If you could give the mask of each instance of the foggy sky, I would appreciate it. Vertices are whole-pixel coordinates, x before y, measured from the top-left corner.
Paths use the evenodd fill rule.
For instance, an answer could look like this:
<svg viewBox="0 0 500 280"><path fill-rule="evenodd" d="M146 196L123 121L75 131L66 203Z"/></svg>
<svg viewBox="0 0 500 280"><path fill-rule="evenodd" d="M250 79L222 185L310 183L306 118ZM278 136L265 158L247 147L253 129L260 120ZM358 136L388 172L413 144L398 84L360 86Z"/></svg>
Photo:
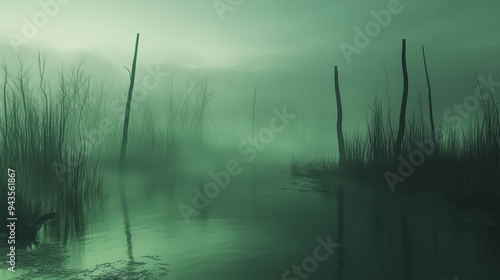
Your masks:
<svg viewBox="0 0 500 280"><path fill-rule="evenodd" d="M274 107L288 106L297 109L300 103L308 122L328 126L323 120L331 120L333 125L336 115L333 91L333 67L338 64L344 109L345 130L365 129L367 113L376 93L385 100L386 82L384 62L389 72L389 94L395 107L400 103L402 88L401 57L401 39L406 38L410 85L410 103L417 99L417 87L426 93L425 75L422 62L421 45L425 45L431 81L433 86L436 117L441 117L446 110L473 93L476 85L475 72L485 77L492 73L495 81L499 80L500 66L500 38L498 34L500 1L419 0L389 1L312 1L294 0L278 1L238 0L142 1L2 1L0 3L0 52L7 63L13 63L18 55L28 64L35 64L38 48L47 55L49 64L56 68L64 62L69 64L85 56L87 68L98 76L106 73L127 85L128 74L123 68L123 64L130 67L136 32L141 34L138 63L139 70L151 65L159 65L180 71L191 71L208 76L211 85L218 92L211 111L220 119L229 118L243 109L249 112L254 88L259 88L259 111L268 112ZM392 15L387 25L380 27L380 31L359 54L350 55L350 64L339 46L343 43L355 46L356 26L363 30L374 18L373 14L388 9L388 5L397 5L400 12ZM12 45L12 38L24 38L17 48ZM37 28L36 32L29 28L30 23ZM49 15L44 23L44 13Z"/></svg>

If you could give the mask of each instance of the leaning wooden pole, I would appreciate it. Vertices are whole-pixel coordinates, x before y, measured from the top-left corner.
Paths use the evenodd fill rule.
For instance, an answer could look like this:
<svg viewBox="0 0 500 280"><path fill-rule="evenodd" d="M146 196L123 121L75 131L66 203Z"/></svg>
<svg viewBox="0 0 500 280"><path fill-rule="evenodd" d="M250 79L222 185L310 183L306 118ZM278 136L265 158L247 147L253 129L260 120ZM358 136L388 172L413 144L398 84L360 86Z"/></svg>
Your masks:
<svg viewBox="0 0 500 280"><path fill-rule="evenodd" d="M120 153L120 161L119 165L120 171L121 173L123 170L125 159L126 149L128 137L128 129L130 113L130 109L133 91L135 79L136 64L138 48L139 40L139 32L136 39L135 51L133 60L132 71L130 77L130 82L127 101L124 121L122 141Z"/></svg>
<svg viewBox="0 0 500 280"><path fill-rule="evenodd" d="M408 77L406 59L406 41L404 38L402 41L402 65L404 84L402 101L400 114L399 129L395 145L394 152L394 160L396 161L401 152L401 148L404 135L405 127L405 122L406 110L408 95Z"/></svg>
<svg viewBox="0 0 500 280"><path fill-rule="evenodd" d="M424 49L424 45L422 45L422 50L424 65L426 76L427 83L428 87L428 94L429 106L430 118L430 122L433 140L434 146L436 150L437 148L437 143L436 139L434 122L433 115L431 92L431 87L428 72L426 61L426 58Z"/></svg>
<svg viewBox="0 0 500 280"><path fill-rule="evenodd" d="M132 70L130 77L130 83L125 113L124 122L122 141L120 153L119 170L120 182L119 186L121 201L122 210L124 217L125 233L127 238L128 252L129 261L134 262L132 250L132 236L130 230L130 224L128 214L128 208L125 191L123 179L123 174L125 161L126 149L128 137L128 129L130 112L130 108L135 78L136 65L138 49L139 39L139 32L136 39L135 50L133 61Z"/></svg>
<svg viewBox="0 0 500 280"><path fill-rule="evenodd" d="M337 108L337 134L338 138L339 156L339 164L342 165L345 163L345 150L343 133L342 128L342 108L340 92L339 86L338 71L337 66L335 66L334 76L335 84L335 89Z"/></svg>

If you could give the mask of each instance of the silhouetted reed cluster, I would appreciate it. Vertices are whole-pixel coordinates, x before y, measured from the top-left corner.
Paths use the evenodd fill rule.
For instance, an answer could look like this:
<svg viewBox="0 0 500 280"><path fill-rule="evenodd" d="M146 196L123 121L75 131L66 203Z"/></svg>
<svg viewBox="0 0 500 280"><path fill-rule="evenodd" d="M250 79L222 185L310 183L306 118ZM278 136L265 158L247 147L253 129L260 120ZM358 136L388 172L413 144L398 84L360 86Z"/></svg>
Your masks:
<svg viewBox="0 0 500 280"><path fill-rule="evenodd" d="M0 216L4 221L7 214L7 168L16 169L15 212L17 219L16 233L18 238L35 237L29 229L39 216L52 212L58 213L54 223L54 227L75 228L82 232L85 224L83 218L86 209L93 202L103 200L103 179L97 159L87 154L88 147L78 147L79 140L83 137L82 133L91 121L94 89L90 75L84 73L81 63L68 70L61 67L57 82L47 80L45 70L45 59L39 54L36 70L27 67L20 61L15 70L4 64L2 70L2 80L0 84L1 99L0 134L1 151L0 166L0 197L2 210ZM61 239L68 239L67 235Z"/></svg>
<svg viewBox="0 0 500 280"><path fill-rule="evenodd" d="M479 98L479 109L472 113L469 126L455 127L438 123L435 127L432 115L431 89L428 79L430 118L425 118L422 100L419 93L419 103L410 116L406 117L406 101L403 97L399 128L391 113L390 100L384 113L382 101L376 97L371 108L371 117L369 121L366 134L347 134L344 146L339 140L339 151L344 150L345 156L337 162L321 159L304 164L292 157L291 170L293 174L304 176L340 176L369 183L373 185L387 187L387 189L403 191L438 190L451 200L465 206L477 205L492 209L500 209L500 120L498 103L495 99L493 88L485 89L478 86L479 96L488 96L488 98ZM405 57L405 42L403 39L403 70L406 66ZM336 92L339 97L337 72L336 70ZM403 134L399 145L397 136ZM339 108L340 98L336 97ZM408 80L404 80L407 89ZM338 120L342 117L339 113Z"/></svg>
<svg viewBox="0 0 500 280"><path fill-rule="evenodd" d="M19 236L29 228L38 217L54 211L57 216L51 223L52 236L64 241L83 236L89 212L94 208L102 206L107 196L103 187L104 179L102 166L105 162L118 163L119 145L122 134L123 112L119 112L119 99L105 79L98 81L92 75L85 72L83 61L68 68L63 67L59 69L57 77L49 79L46 70L46 59L39 53L37 67L28 69L20 59L16 68L3 65L0 86L0 154L0 197L2 209L0 219L5 220L7 213L7 168L16 169L17 178L16 201L17 231ZM145 98L134 100L130 114L127 165L132 169L134 161L157 163L154 159L164 162L175 162L178 150L189 145L200 145L207 130L207 121L213 123L209 114L208 105L215 91L208 86L207 79L190 76L185 84L180 86L174 83L174 75L167 77L157 88L147 91Z"/></svg>
<svg viewBox="0 0 500 280"><path fill-rule="evenodd" d="M291 163L292 173L305 176L343 176L356 179L366 180L371 183L387 186L387 171L405 180L403 182L395 181L395 190L409 190L438 189L443 191L450 199L465 204L477 203L493 208L498 207L500 200L500 129L499 109L493 99L481 103L482 113L477 119L471 121L471 125L467 128L462 129L444 128L442 124L438 124L436 131L443 131L436 134L439 141L434 146L433 141L433 135L426 119L421 113L414 112L408 120L407 132L404 136L400 156L415 169L407 178L398 172L400 161L394 162L394 144L396 140L396 126L389 116L384 115L381 102L377 100L373 103L371 118L365 136L360 133L346 135L345 147L346 153L344 164L340 165L336 162L322 159L304 164L293 157ZM419 150L424 155L422 164L417 154ZM412 158L419 164L413 164L409 157L413 153Z"/></svg>

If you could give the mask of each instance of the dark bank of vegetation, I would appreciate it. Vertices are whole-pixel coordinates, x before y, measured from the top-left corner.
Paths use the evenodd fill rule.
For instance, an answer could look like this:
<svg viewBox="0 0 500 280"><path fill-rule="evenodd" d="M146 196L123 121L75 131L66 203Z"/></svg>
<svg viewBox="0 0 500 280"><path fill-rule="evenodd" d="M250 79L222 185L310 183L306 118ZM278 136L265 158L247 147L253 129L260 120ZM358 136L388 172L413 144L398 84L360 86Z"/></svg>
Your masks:
<svg viewBox="0 0 500 280"><path fill-rule="evenodd" d="M366 135L356 134L347 135L344 145L341 124L341 107L337 68L335 69L336 95L338 109L337 126L340 158L338 162L323 159L305 163L292 157L291 170L293 174L301 176L341 178L351 180L357 180L384 188L387 190L409 192L429 190L441 192L448 199L463 206L477 206L493 210L500 210L500 123L499 108L492 89L485 89L478 85L477 96L487 96L487 98L478 98L479 104L478 117L468 129L451 127L443 129L443 124L438 120L436 124L432 114L432 94L424 55L425 69L428 85L429 119L425 115L421 95L419 107L410 116L406 116L406 106L408 91L408 78L405 79L399 123L394 121L389 102L385 111L381 101L376 97L371 108L371 116ZM406 72L405 43L403 39L403 53L402 57L403 71Z"/></svg>
<svg viewBox="0 0 500 280"><path fill-rule="evenodd" d="M86 71L83 61L70 67L61 66L56 77L49 78L45 57L39 53L35 67L28 67L19 59L17 66L3 65L0 83L0 182L0 219L5 220L9 214L7 209L8 179L7 168L14 169L16 173L15 200L16 240L30 242L34 240L39 229L50 231L52 237L63 242L83 236L90 213L98 213L108 197L104 187L104 168L118 168L119 145L122 135L124 105L116 95L112 95L113 90L106 80L98 80ZM146 97L133 99L128 135L128 148L126 166L133 168L137 159L149 158L151 163L142 163L147 166L162 166L158 163L174 163L181 146L201 143L206 130L208 107L215 91L209 87L207 79L190 76L184 85L178 86L174 81L175 74L171 73L154 91L164 91L160 94L148 92ZM44 222L51 222L49 227L41 227L42 223L37 224L37 220L49 213L56 213L55 217ZM7 229L1 229L0 234L8 234Z"/></svg>
<svg viewBox="0 0 500 280"><path fill-rule="evenodd" d="M50 83L46 78L45 59L39 54L37 69L27 68L20 60L17 69L13 69L4 64L0 86L2 110L0 120L0 140L1 146L0 171L0 197L2 207L0 218L5 221L9 214L7 206L7 168L15 170L15 202L12 211L16 219L16 242L33 241L42 223L52 219L51 228L56 229L58 240L66 241L73 236L81 236L85 229L85 212L90 207L90 203L102 201L105 197L102 188L103 178L96 158L81 153L77 154L67 148L83 136L79 133L91 120L93 99L91 77L84 73L80 64L69 70L61 69L58 83ZM39 219L50 213L57 213L41 223ZM32 79L34 75L38 77L36 81Z"/></svg>

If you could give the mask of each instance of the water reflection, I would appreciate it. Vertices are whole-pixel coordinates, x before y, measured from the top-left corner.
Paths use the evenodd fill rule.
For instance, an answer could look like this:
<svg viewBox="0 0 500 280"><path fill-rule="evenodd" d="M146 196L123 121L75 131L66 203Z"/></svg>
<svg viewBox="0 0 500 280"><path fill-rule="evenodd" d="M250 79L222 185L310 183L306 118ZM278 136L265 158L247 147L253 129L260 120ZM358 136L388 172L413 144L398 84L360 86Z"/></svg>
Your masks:
<svg viewBox="0 0 500 280"><path fill-rule="evenodd" d="M207 184L207 172L184 173L172 168L172 177L164 170L155 174L127 173L125 180L129 202L130 231L134 239L134 262L128 259L128 243L123 234L123 219L119 199L110 199L102 212L85 209L93 219L86 225L83 235L72 242L65 242L66 238L59 239L57 234L50 236L40 235L41 244L31 252L25 252L19 258L26 262L19 268L30 276L45 272L40 267L48 264L37 264L37 259L49 256L59 263L54 269L65 275L66 271L76 271L84 280L103 275L137 279L164 279L167 271L169 279L280 279L283 272L308 257L317 244L316 238L331 235L333 241L340 244L331 258L318 264L318 268L308 279L443 279L457 277L461 279L498 279L500 275L497 266L500 261L500 233L494 219L483 213L464 212L430 194L407 196L377 191L365 186L332 180L322 181L294 178L286 174L274 174L267 165L256 165L254 170L231 179L231 183L186 225L178 207L180 203L190 203L193 198L192 189ZM107 187L112 191L118 184L118 177L107 173ZM151 278L140 278L141 272ZM489 221L477 224L470 221Z"/></svg>

